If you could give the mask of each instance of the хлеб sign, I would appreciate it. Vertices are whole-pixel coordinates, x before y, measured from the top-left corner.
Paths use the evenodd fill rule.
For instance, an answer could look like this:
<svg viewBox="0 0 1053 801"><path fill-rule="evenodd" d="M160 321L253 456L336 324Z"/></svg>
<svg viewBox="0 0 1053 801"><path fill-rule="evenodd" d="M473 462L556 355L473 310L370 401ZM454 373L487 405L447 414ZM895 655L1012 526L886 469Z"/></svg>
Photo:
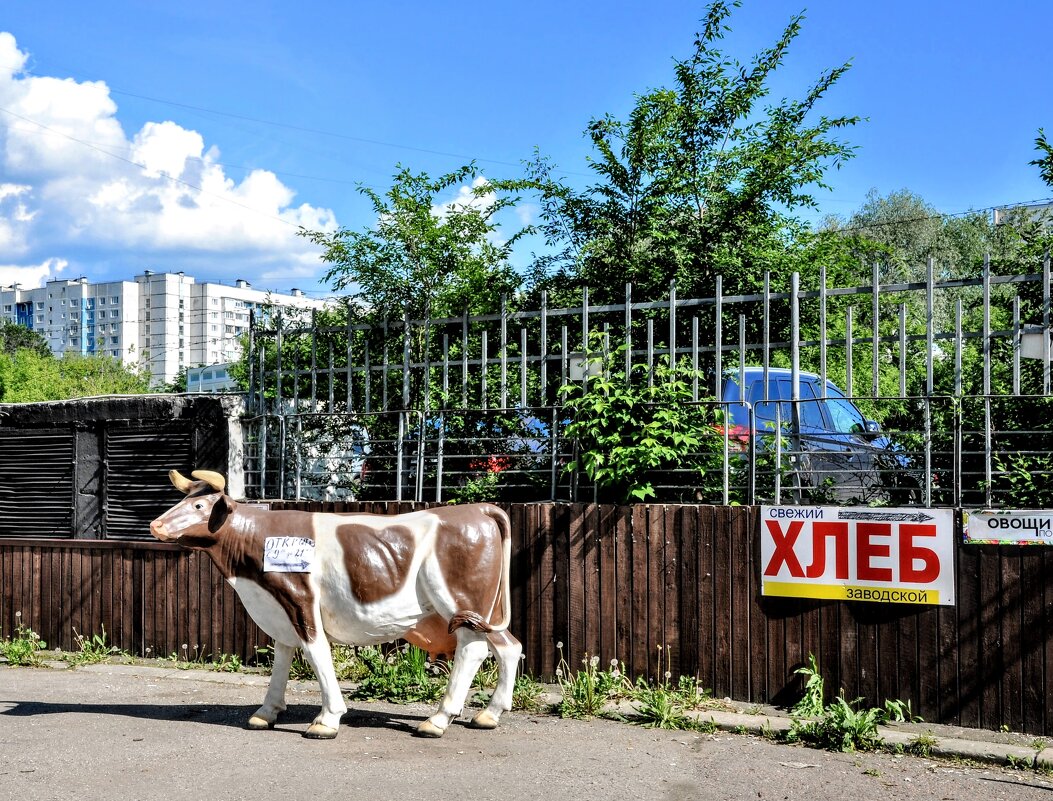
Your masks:
<svg viewBox="0 0 1053 801"><path fill-rule="evenodd" d="M762 506L760 523L762 596L774 596L945 605L954 605L954 539L953 516L951 509L893 509L785 506Z"/></svg>

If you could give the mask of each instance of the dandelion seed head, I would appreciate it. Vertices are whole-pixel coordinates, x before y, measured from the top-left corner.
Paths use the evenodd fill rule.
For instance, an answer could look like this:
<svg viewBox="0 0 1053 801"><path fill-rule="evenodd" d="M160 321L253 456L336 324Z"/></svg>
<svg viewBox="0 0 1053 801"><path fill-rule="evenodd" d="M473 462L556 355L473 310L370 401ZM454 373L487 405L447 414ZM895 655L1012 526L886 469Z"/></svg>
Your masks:
<svg viewBox="0 0 1053 801"><path fill-rule="evenodd" d="M558 641L556 645L557 649L562 649L564 644L563 643L562 641Z"/></svg>

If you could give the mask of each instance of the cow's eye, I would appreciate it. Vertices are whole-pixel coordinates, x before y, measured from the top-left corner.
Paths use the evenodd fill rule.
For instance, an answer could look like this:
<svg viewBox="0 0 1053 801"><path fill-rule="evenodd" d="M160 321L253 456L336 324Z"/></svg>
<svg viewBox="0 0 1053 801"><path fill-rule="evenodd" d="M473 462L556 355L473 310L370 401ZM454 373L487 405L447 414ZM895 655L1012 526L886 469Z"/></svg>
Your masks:
<svg viewBox="0 0 1053 801"><path fill-rule="evenodd" d="M201 510L201 509L205 508L205 504L202 502L198 502L194 504L194 508L197 510Z"/></svg>

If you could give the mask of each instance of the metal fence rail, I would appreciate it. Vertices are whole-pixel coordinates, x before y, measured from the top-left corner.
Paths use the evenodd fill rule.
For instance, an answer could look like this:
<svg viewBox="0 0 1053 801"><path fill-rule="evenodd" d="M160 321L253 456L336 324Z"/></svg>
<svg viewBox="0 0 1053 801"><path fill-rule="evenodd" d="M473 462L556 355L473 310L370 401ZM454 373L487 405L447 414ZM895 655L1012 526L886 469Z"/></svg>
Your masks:
<svg viewBox="0 0 1053 801"><path fill-rule="evenodd" d="M1034 274L994 276L987 261L973 278L941 277L930 260L924 282L883 284L877 267L868 286L830 288L821 269L814 287L802 287L795 273L784 291L774 291L768 275L758 295L723 295L719 278L712 298L679 299L673 284L666 300L635 302L628 284L623 304L592 305L585 289L580 306L549 309L544 294L539 309L513 309L505 302L498 314L435 319L321 325L318 318L280 321L272 330L253 326L250 338L250 443L247 453L247 487L261 497L345 499L354 495L391 499L446 500L485 492L510 500L593 499L583 476L565 473L575 448L565 437L566 413L560 410L560 386L590 381L587 356L624 349L616 368L642 367L650 382L659 363L671 363L689 379L694 401L722 404L726 374L756 366L768 377L780 367L792 376L791 414L801 408L800 379L807 372L817 375L824 401L828 378L870 418L878 421L898 454L893 459L917 477L916 503L952 504L971 499L992 506L1029 476L1044 476L1050 416L1041 410L1050 394L1050 265L1048 257ZM674 474L661 477L668 499L722 501L853 500L851 472L802 464L821 460L798 443L772 437L745 461L731 446L720 467L718 486ZM349 450L340 426L359 427L359 451ZM865 479L857 502L888 503L890 498L867 494ZM875 473L882 483L895 469L886 466ZM762 464L770 451L777 457L773 467Z"/></svg>

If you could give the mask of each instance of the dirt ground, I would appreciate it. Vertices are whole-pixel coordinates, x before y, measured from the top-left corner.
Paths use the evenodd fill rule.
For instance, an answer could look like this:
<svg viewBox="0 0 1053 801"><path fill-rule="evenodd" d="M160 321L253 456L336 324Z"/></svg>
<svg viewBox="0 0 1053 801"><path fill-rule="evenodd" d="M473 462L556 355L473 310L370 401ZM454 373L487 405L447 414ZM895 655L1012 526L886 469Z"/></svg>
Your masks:
<svg viewBox="0 0 1053 801"><path fill-rule="evenodd" d="M318 696L312 689L290 689L288 712L273 731L249 732L243 725L264 697L260 677L226 676L205 680L177 671L138 671L133 668L101 665L89 669L59 670L0 667L0 799L135 799L178 798L288 800L303 798L384 801L388 799L605 799L852 799L858 801L929 799L1051 799L1053 778L1032 771L977 767L890 754L837 754L778 744L747 735L657 731L607 720L573 721L550 715L507 713L496 731L476 731L455 723L441 740L422 740L410 733L431 711L429 707L354 703L334 741L311 741L300 736L317 710Z"/></svg>

